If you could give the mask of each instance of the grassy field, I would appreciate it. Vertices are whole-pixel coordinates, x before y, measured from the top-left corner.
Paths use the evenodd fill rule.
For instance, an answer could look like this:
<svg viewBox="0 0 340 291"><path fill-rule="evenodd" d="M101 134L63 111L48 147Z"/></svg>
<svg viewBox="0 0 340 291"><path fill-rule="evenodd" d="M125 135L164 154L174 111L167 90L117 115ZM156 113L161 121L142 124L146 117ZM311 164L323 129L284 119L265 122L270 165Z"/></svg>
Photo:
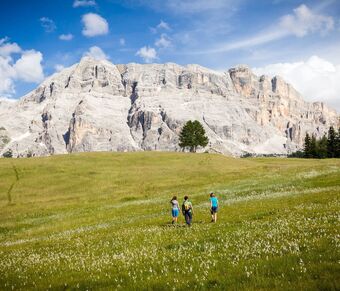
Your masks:
<svg viewBox="0 0 340 291"><path fill-rule="evenodd" d="M143 289L162 290L166 289L281 290L340 290L340 160L312 160L275 158L235 159L218 155L145 152L141 153L96 153L24 159L0 159L0 290L25 289L51 289L55 290L76 289ZM178 195L181 204L183 195L189 195L195 210L192 228L185 227L183 216L178 226L174 227L170 224L170 199L174 194ZM210 223L208 194L213 189L221 201L217 224Z"/></svg>

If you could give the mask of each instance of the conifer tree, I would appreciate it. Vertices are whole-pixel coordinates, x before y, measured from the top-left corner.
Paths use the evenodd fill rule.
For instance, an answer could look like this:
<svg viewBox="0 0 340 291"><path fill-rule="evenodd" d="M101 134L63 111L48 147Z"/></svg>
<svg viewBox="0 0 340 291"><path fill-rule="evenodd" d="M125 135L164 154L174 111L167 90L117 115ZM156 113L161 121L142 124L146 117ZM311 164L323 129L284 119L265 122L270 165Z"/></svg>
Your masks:
<svg viewBox="0 0 340 291"><path fill-rule="evenodd" d="M317 157L320 158L327 158L327 138L325 134L322 138L317 141Z"/></svg>
<svg viewBox="0 0 340 291"><path fill-rule="evenodd" d="M312 135L311 139L310 140L310 144L309 153L311 158L316 158L318 157L317 152L317 143L315 135Z"/></svg>
<svg viewBox="0 0 340 291"><path fill-rule="evenodd" d="M189 147L190 152L196 152L198 146L205 147L208 143L208 138L205 134L205 131L202 125L199 121L195 120L196 121L188 121L184 126L181 132L179 138L179 142L180 140L179 146L184 149Z"/></svg>
<svg viewBox="0 0 340 291"><path fill-rule="evenodd" d="M13 156L12 150L11 149L7 150L5 153L4 152L2 156L5 158L12 158Z"/></svg>
<svg viewBox="0 0 340 291"><path fill-rule="evenodd" d="M333 127L334 126L331 126L328 131L327 145L327 149L328 157L330 158L334 158L336 154L336 132Z"/></svg>
<svg viewBox="0 0 340 291"><path fill-rule="evenodd" d="M304 144L304 157L307 158L311 158L310 147L311 141L310 137L308 133L307 132L305 137Z"/></svg>
<svg viewBox="0 0 340 291"><path fill-rule="evenodd" d="M337 133L336 136L336 143L335 156L336 158L340 158L340 128L339 128Z"/></svg>

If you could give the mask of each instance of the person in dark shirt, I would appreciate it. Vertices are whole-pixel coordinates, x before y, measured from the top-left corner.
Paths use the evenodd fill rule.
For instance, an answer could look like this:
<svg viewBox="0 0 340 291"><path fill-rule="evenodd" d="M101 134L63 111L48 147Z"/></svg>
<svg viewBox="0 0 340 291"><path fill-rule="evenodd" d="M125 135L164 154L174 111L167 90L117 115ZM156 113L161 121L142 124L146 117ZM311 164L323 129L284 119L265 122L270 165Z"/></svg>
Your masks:
<svg viewBox="0 0 340 291"><path fill-rule="evenodd" d="M193 209L192 204L189 200L189 198L190 197L186 196L184 197L184 201L182 205L182 212L185 217L186 224L189 226L191 226L192 222Z"/></svg>

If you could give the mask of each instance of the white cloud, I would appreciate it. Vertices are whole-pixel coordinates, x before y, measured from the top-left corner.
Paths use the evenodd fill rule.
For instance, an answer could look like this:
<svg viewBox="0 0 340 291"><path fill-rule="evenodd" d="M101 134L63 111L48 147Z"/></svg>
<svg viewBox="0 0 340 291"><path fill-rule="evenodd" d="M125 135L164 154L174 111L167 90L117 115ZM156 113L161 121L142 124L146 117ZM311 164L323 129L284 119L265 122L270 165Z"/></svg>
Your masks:
<svg viewBox="0 0 340 291"><path fill-rule="evenodd" d="M104 18L97 14L93 13L90 13L83 15L82 20L84 27L82 31L83 35L87 36L88 37L93 37L99 35L103 35L108 34L109 30L109 26L107 21Z"/></svg>
<svg viewBox="0 0 340 291"><path fill-rule="evenodd" d="M146 63L150 63L154 60L158 58L157 55L157 53L155 49L151 47L144 46L137 51L136 55L142 58Z"/></svg>
<svg viewBox="0 0 340 291"><path fill-rule="evenodd" d="M109 59L109 56L106 55L102 49L97 46L92 46L89 50L89 51L84 54L84 56L88 56L93 58L97 60L105 60Z"/></svg>
<svg viewBox="0 0 340 291"><path fill-rule="evenodd" d="M340 113L340 64L334 64L317 56L312 56L307 61L303 61L291 63L281 63L271 64L264 67L254 69L254 72L259 75L266 74L271 76L280 75L298 91L309 101L322 101L336 108Z"/></svg>
<svg viewBox="0 0 340 291"><path fill-rule="evenodd" d="M40 19L41 25L44 29L45 31L49 33L54 31L56 29L56 25L55 25L54 21L47 17L41 17Z"/></svg>
<svg viewBox="0 0 340 291"><path fill-rule="evenodd" d="M190 14L209 13L215 11L219 11L228 9L229 10L233 9L233 5L238 2L242 2L242 0L161 0L163 1L155 0L130 0L129 2L137 3L140 4L145 5L154 9L169 12L176 14L183 14L187 15Z"/></svg>
<svg viewBox="0 0 340 291"><path fill-rule="evenodd" d="M267 43L281 38L285 36L286 36L286 32L285 32L281 30L275 30L271 31L268 31L264 33L261 33L251 37L244 39L219 45L214 48L206 50L195 52L188 52L191 53L202 54L215 53L219 53L226 52L238 49L246 48L255 46Z"/></svg>
<svg viewBox="0 0 340 291"><path fill-rule="evenodd" d="M11 59L0 56L0 94L7 96L9 96L15 92L14 80L16 73L11 63Z"/></svg>
<svg viewBox="0 0 340 291"><path fill-rule="evenodd" d="M281 39L290 36L302 37L312 33L317 33L324 34L335 28L334 27L334 21L332 17L316 13L303 4L293 10L293 13L282 16L278 21L267 29L262 31L259 33L244 39L234 41L220 44L213 48L196 52L188 52L191 54L195 53L198 54L206 54L227 52L229 51L257 46Z"/></svg>
<svg viewBox="0 0 340 291"><path fill-rule="evenodd" d="M167 0L167 6L176 13L190 13L192 14L204 12L206 13L210 11L214 11L222 9L229 8L233 2L237 2L238 1L218 0L198 0L194 1L190 0Z"/></svg>
<svg viewBox="0 0 340 291"><path fill-rule="evenodd" d="M30 51L25 51L22 55L20 59L18 59L14 66L17 76L17 78L22 80L26 82L32 82L37 83L41 82L44 78L43 69L41 64L43 57L42 53L34 50L28 50Z"/></svg>
<svg viewBox="0 0 340 291"><path fill-rule="evenodd" d="M96 4L97 3L93 0L75 0L73 4L74 9L75 8L80 7L84 7L95 6Z"/></svg>
<svg viewBox="0 0 340 291"><path fill-rule="evenodd" d="M74 35L73 37L73 34L69 34L71 33L67 34L61 34L59 37L60 40L68 41L73 39Z"/></svg>
<svg viewBox="0 0 340 291"><path fill-rule="evenodd" d="M5 38L1 38L0 41L0 45L1 45L8 41L10 39L7 37L3 37Z"/></svg>
<svg viewBox="0 0 340 291"><path fill-rule="evenodd" d="M126 42L124 38L120 38L119 43L121 46L125 46Z"/></svg>
<svg viewBox="0 0 340 291"><path fill-rule="evenodd" d="M167 23L162 20L161 20L159 24L157 26L158 29L168 30L172 30L171 29L168 23Z"/></svg>
<svg viewBox="0 0 340 291"><path fill-rule="evenodd" d="M20 80L27 82L38 82L42 81L44 77L42 65L41 64L43 56L40 52L34 50L30 50L26 51L22 50L18 44L14 43L7 43L8 39L6 38L0 40L0 93L4 96L10 96L15 93L15 81ZM12 54L20 54L19 58L15 63L12 57Z"/></svg>
<svg viewBox="0 0 340 291"><path fill-rule="evenodd" d="M4 96L0 96L0 103L3 102L10 103L14 103L18 101L17 99L9 98Z"/></svg>
<svg viewBox="0 0 340 291"><path fill-rule="evenodd" d="M161 34L160 38L156 40L155 45L158 47L163 48L167 48L171 46L172 44L171 39L167 36L169 35L162 33L164 34Z"/></svg>
<svg viewBox="0 0 340 291"><path fill-rule="evenodd" d="M159 31L164 30L170 31L171 29L170 25L162 20L161 20L159 24L155 27L150 27L150 31L155 34Z"/></svg>
<svg viewBox="0 0 340 291"><path fill-rule="evenodd" d="M334 28L334 21L332 17L315 13L306 6L303 4L293 10L293 14L289 14L281 17L279 24L281 29L285 30L289 33L294 35L298 37L302 37L310 33L317 32L324 33L328 32Z"/></svg>
<svg viewBox="0 0 340 291"><path fill-rule="evenodd" d="M14 53L20 53L21 51L21 49L17 43L7 43L5 42L9 39L5 38L2 38L4 39L0 39L0 56L7 57Z"/></svg>
<svg viewBox="0 0 340 291"><path fill-rule="evenodd" d="M54 67L55 71L58 72L62 71L65 67L64 66L60 64L56 64Z"/></svg>

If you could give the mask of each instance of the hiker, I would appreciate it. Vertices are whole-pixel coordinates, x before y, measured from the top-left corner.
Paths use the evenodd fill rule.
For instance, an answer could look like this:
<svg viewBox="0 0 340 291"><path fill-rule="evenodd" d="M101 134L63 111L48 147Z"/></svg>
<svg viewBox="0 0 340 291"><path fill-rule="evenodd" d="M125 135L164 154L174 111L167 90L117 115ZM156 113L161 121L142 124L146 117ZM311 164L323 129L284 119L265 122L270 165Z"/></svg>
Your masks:
<svg viewBox="0 0 340 291"><path fill-rule="evenodd" d="M177 223L180 210L178 200L177 202L177 197L175 196L174 195L170 202L172 206L172 224L173 224Z"/></svg>
<svg viewBox="0 0 340 291"><path fill-rule="evenodd" d="M210 194L211 216L212 218L211 222L216 222L217 220L218 204L218 200L214 193L212 191Z"/></svg>
<svg viewBox="0 0 340 291"><path fill-rule="evenodd" d="M184 199L184 201L182 205L182 212L185 217L186 224L189 226L191 226L193 211L192 203L189 200L188 196L185 196Z"/></svg>

